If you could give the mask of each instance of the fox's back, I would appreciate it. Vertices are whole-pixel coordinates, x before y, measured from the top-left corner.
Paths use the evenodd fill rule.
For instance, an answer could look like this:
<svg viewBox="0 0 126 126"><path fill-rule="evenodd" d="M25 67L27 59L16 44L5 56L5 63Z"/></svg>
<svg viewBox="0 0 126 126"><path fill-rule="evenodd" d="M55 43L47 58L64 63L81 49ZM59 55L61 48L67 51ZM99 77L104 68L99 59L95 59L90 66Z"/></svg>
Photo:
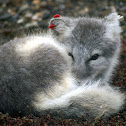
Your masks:
<svg viewBox="0 0 126 126"><path fill-rule="evenodd" d="M56 85L64 80L65 81L64 77L66 76L70 69L69 70L69 65L68 61L67 56L63 48L58 46L58 44L54 43L54 42L53 38L36 36L29 36L27 37L14 40L13 40L7 43L0 47L0 97L1 97L0 101L1 105L0 110L4 112L14 113L14 110L21 110L25 112L26 112L26 106L28 106L32 107L32 102L36 99L36 95L40 92L44 93L48 95L49 90L49 88L51 92L51 88L55 87ZM17 104L15 107L15 103ZM53 94L52 97L54 97Z"/></svg>

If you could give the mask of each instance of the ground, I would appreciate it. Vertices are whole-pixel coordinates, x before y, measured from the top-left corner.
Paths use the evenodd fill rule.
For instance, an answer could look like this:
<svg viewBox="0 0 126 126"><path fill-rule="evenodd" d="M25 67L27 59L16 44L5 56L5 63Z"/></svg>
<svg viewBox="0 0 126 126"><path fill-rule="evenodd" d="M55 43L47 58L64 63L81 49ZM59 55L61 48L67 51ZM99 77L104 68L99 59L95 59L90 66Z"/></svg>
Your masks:
<svg viewBox="0 0 126 126"><path fill-rule="evenodd" d="M31 33L31 32L36 30L41 29L47 30L48 26L48 22L50 18L54 15L58 13L58 14L66 16L99 16L101 17L106 15L116 10L119 14L124 16L124 20L121 22L121 26L123 31L121 35L122 46L120 59L120 63L116 70L116 71L113 75L112 85L113 85L117 86L121 88L122 92L126 94L126 21L126 0L1 0L0 3L0 46L11 39L13 39L16 37L21 36L25 33ZM52 125L50 126L91 126L95 125L100 126L105 126L109 124L111 126L122 126L126 125L126 106L124 106L124 110L123 110L115 115L112 116L108 119L100 119L90 120L86 119L83 116L78 119L58 119L58 120L53 117L50 117L50 115L48 115L44 117L39 118L34 116L16 117L12 117L7 114L4 114L0 113L0 125L9 126L13 125L28 126L34 125L37 126L43 125L44 126Z"/></svg>

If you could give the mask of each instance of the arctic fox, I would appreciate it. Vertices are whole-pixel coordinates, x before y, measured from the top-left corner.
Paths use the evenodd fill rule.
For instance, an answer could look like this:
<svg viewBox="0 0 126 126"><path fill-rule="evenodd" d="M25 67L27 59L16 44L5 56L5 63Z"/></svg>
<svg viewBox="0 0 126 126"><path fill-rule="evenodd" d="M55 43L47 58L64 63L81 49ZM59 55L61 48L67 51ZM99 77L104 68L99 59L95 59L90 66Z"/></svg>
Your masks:
<svg viewBox="0 0 126 126"><path fill-rule="evenodd" d="M108 116L119 111L123 107L125 96L117 90L107 84L118 58L120 47L120 34L121 30L119 25L118 16L116 13L114 13L102 19L81 17L82 18L73 18L63 17L53 18L50 22L50 24L54 24L56 26L50 31L54 34L31 35L26 37L13 40L5 44L0 47L0 111L4 113L8 113L12 114L20 111L22 115L29 114L28 108L30 112L36 115L42 114L47 112L51 113L59 111L59 115L63 115L67 117L74 115L78 117L86 113L93 117L100 116Z"/></svg>

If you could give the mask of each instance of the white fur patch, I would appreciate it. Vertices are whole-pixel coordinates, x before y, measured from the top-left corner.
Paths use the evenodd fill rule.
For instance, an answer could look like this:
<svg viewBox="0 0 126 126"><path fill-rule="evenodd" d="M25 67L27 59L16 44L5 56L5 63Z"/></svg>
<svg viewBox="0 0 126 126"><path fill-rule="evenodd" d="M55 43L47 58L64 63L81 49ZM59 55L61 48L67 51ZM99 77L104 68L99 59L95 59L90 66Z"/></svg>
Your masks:
<svg viewBox="0 0 126 126"><path fill-rule="evenodd" d="M24 53L27 55L28 55L33 52L36 48L40 46L41 44L54 43L54 41L51 37L43 36L45 37L35 36L30 36L32 37L27 37L25 41L26 42L21 43L17 43L17 47L16 48L17 52L21 54Z"/></svg>
<svg viewBox="0 0 126 126"><path fill-rule="evenodd" d="M57 42L54 38L49 35L38 36L34 35L36 36L30 36L25 38L24 41L26 42L17 43L16 48L17 55L18 53L19 55L24 57L25 58L26 58L36 51L36 50L39 46L43 46L46 47L46 44L48 48L49 46L53 48L53 47L59 51L59 54L60 52L62 56L63 54L64 58L66 58L69 62L69 56L68 56L64 47L60 45L61 44Z"/></svg>

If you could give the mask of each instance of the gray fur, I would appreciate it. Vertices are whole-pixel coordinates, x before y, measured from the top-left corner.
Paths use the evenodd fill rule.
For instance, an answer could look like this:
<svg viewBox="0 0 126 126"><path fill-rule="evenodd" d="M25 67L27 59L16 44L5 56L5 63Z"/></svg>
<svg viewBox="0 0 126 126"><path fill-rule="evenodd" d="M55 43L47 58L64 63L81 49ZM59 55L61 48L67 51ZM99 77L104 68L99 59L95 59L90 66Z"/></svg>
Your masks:
<svg viewBox="0 0 126 126"><path fill-rule="evenodd" d="M74 18L62 17L53 19L49 22L56 25L56 28L52 30L53 35L35 35L13 40L4 45L0 47L0 111L5 113L7 112L11 114L21 111L22 115L25 115L29 113L28 109L30 109L30 112L36 115L39 115L39 113L54 113L60 110L61 114L67 117L74 114L79 117L82 114L88 113L89 115L94 117L103 115L107 116L117 112L121 109L124 102L124 95L119 92L120 91L114 89L107 84L118 58L120 47L120 28L119 23L117 17L116 19L117 14L115 14L115 18L111 19L112 15L107 16L103 19L89 18L84 17L80 18ZM99 58L96 60L91 60L92 55L99 54ZM112 30L116 27L116 31ZM68 56L72 54L74 56Z"/></svg>

